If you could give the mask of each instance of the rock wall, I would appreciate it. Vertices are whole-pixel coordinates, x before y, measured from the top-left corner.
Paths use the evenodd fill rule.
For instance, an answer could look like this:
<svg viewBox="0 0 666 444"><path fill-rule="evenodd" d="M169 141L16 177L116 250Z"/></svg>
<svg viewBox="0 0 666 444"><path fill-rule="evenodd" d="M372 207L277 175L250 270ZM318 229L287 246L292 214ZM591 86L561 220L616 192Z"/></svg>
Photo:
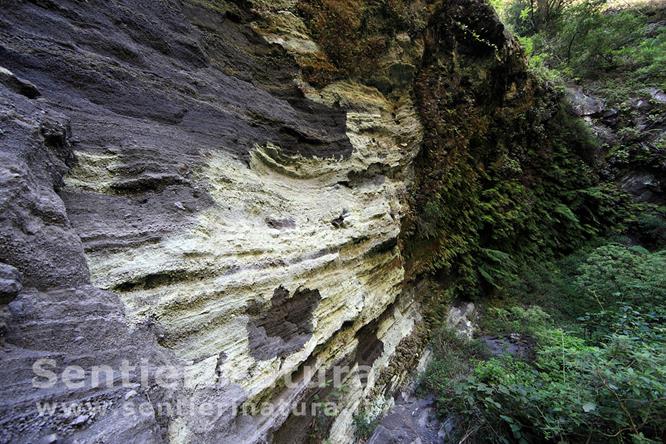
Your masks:
<svg viewBox="0 0 666 444"><path fill-rule="evenodd" d="M403 282L403 264L397 241L406 204L411 162L420 147L421 128L408 93L388 99L376 89L346 78L317 89L303 81L297 59L302 56L325 58L289 5L165 1L89 2L10 2L1 16L3 74L2 103L2 263L7 282L3 343L2 441L67 440L253 442L269 438L307 389L306 366L314 371L341 362L374 366L368 377L349 376L350 393L339 402L340 414L330 425L332 436L344 442L352 439L351 417L402 339L411 333L420 316L411 301L398 301ZM146 364L151 375L167 364L181 372L185 384L174 389L142 384L134 373L128 384L72 389L61 383L49 390L32 388L32 364L38 356L56 359L56 370L77 364L90 374L94 365L112 366L117 383L122 359ZM178 413L157 411L160 403L205 403L246 406L266 401L276 407L269 415L245 415L223 410L205 418L190 409ZM86 406L75 414L39 415L34 401L79 402ZM126 403L152 405L147 415L125 415ZM287 375L298 382L286 388L279 382Z"/></svg>
<svg viewBox="0 0 666 444"><path fill-rule="evenodd" d="M0 441L159 442L259 442L354 441L353 416L361 410L374 416L385 410L420 359L424 341L419 289L405 272L403 224L410 211L415 160L423 142L423 107L417 112L414 90L417 73L436 62L428 54L440 44L431 38L448 19L438 2L149 0L86 1L46 0L31 2L9 0L0 12L0 157L2 335L0 417ZM84 384L73 388L61 379L48 388L34 388L34 361L53 358L53 372L80 365ZM487 4L470 0L472 29L478 16L489 21L495 40L514 46ZM309 384L318 371L329 378L337 366L353 370L343 376L343 388ZM309 407L321 400L335 401L336 415L293 414L296 405ZM95 386L91 373L100 365L108 366L113 386ZM497 68L525 69L520 50L513 50ZM39 411L43 402L60 403L51 415ZM474 32L456 36L474 50ZM159 384L167 367L178 384ZM217 406L204 414L197 406ZM123 365L136 367L124 375ZM76 403L74 412L61 408Z"/></svg>

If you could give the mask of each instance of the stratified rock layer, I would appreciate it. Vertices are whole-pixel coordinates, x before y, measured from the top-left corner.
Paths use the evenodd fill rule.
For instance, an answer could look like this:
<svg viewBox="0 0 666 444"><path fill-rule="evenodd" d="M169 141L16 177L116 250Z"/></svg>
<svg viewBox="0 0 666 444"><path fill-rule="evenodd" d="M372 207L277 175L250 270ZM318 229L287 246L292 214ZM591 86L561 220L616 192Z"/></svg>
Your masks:
<svg viewBox="0 0 666 444"><path fill-rule="evenodd" d="M163 441L252 442L270 438L306 391L311 373L344 360L352 368L361 363L372 367L369 376L347 375L348 396L339 402L339 414L329 430L341 440L352 439L351 417L403 338L412 333L419 316L413 303L396 301L402 290L403 268L397 240L406 203L411 161L419 150L421 128L407 92L388 98L376 89L345 78L321 88L310 87L300 76L299 53L326 59L292 9L295 4L242 6L220 2L11 2L0 17L2 68L2 242L4 321L2 440L70 439ZM32 388L32 365L38 357L54 359L57 372L67 365L79 365L87 372L84 387L74 389L59 382L53 389ZM121 360L145 363L151 376L163 365L173 366L186 381L174 389L143 383L134 372L129 383L120 384ZM190 409L165 413L158 407L164 402L198 405L209 401L226 408L208 417ZM75 414L40 415L34 401L84 403ZM91 388L90 371L95 365L108 365L114 370L115 386ZM232 406L251 406L265 401L275 407L269 415L249 415L231 411ZM126 415L127 406L145 402L150 406L148 415ZM281 20L282 28L267 30L269 24ZM284 388L283 376L297 382Z"/></svg>
<svg viewBox="0 0 666 444"><path fill-rule="evenodd" d="M437 2L395 2L385 11L366 1L358 4L369 21L353 21L352 28L339 28L341 39L358 37L360 50L344 45L338 54L329 16L344 25L355 7L351 2L155 0L129 1L45 1L29 3L11 0L0 13L0 145L1 167L0 293L3 330L0 411L1 441L162 442L301 442L330 438L332 442L353 442L353 417L360 409L375 416L392 404L392 396L419 360L423 345L416 289L406 285L400 233L408 208L414 161L421 147L423 128L413 100L413 84L438 21ZM38 358L51 359L56 370L77 364L86 372L83 386L33 387L33 364ZM320 399L335 402L335 415L295 414L296 405L314 406ZM314 374L335 375L335 368L347 367L342 387L313 386ZM487 5L470 1L488 20L494 41L509 39ZM114 385L95 387L90 375L94 366L108 366ZM73 413L57 406L53 414L40 414L37 402L80 403ZM524 69L520 51L511 49L508 64L517 71ZM165 368L172 369L179 384L157 384ZM475 42L464 34L458 38L473 51ZM214 411L202 414L196 407L211 403ZM125 379L123 365L136 366Z"/></svg>

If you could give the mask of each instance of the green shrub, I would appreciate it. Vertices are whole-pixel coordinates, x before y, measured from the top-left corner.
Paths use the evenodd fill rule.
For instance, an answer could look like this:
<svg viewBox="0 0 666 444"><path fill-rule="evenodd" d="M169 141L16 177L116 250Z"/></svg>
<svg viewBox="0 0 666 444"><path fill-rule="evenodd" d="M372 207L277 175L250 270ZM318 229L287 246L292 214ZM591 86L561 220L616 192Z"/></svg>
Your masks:
<svg viewBox="0 0 666 444"><path fill-rule="evenodd" d="M635 223L634 231L643 244L656 249L666 247L666 207L657 207L653 205L644 205L640 208L640 212Z"/></svg>
<svg viewBox="0 0 666 444"><path fill-rule="evenodd" d="M365 441L371 437L374 431L377 427L380 421L380 417L376 415L374 416L371 415L363 409L359 409L357 413L353 415L353 421L355 433L356 438L361 441Z"/></svg>
<svg viewBox="0 0 666 444"><path fill-rule="evenodd" d="M640 247L631 247L615 244L609 244L597 248L590 253L585 261L580 267L580 274L576 281L577 286L585 293L585 297L597 299L599 304L605 308L620 304L636 304L641 306L652 305L658 305L666 303L666 272L666 251L651 253Z"/></svg>
<svg viewBox="0 0 666 444"><path fill-rule="evenodd" d="M486 308L480 326L484 334L503 337L515 332L528 339L533 348L528 361L507 355L483 360L484 355L467 352L449 336L440 336L440 344L434 348L435 358L426 375L427 388L438 395L438 405L442 414L456 416L458 439L465 437L477 442L658 442L666 431L666 276L666 251L650 252L641 247L611 243L593 245L552 263L533 264L523 270L516 281L506 289L502 306Z"/></svg>
<svg viewBox="0 0 666 444"><path fill-rule="evenodd" d="M427 179L424 188L434 188L435 192L416 197L423 200L418 205L414 231L409 242L407 254L418 264L418 270L446 275L455 297L467 299L495 293L510 284L515 278L518 265L528 259L543 260L575 249L592 237L617 225L623 220L621 196L609 187L600 186L590 165L596 145L587 127L555 104L537 106L526 116L513 123L522 128L507 138L507 132L493 129L487 140L502 140L501 144L483 148L490 151L471 154L451 153L444 174L438 173L436 181L429 178L436 174L422 174ZM543 137L541 132L553 135L544 144L548 149L535 143ZM476 157L484 157L486 166L481 168ZM482 151L482 145L478 144L473 149ZM431 162L422 169L433 168Z"/></svg>
<svg viewBox="0 0 666 444"><path fill-rule="evenodd" d="M630 247L611 244L595 249L580 267L576 285L580 290L581 299L586 300L588 305L598 304L597 310L588 312L578 318L586 330L587 335L596 343L611 334L622 334L643 339L664 340L666 313L666 273L660 271L666 270L666 251L651 253L640 247Z"/></svg>
<svg viewBox="0 0 666 444"><path fill-rule="evenodd" d="M657 439L666 431L666 403L664 397L666 370L666 350L662 343L646 343L624 336L613 336L607 345L601 347L587 346L585 341L556 329L541 331L538 335L539 343L536 361L532 364L509 357L494 358L479 364L467 378L449 385L440 394L440 407L448 413L455 413L458 420L460 433L472 433L476 441L483 442L621 442L637 437Z"/></svg>
<svg viewBox="0 0 666 444"><path fill-rule="evenodd" d="M666 274L657 271L666 269L666 252L650 252L640 247L632 247L616 243L607 243L588 247L555 262L531 262L523 268L518 279L504 291L504 295L514 303L539 305L559 324L566 325L568 329L598 339L610 334L624 332L623 328L612 328L613 325L632 324L631 313L642 313L634 322L638 324L661 318L660 307L666 305ZM490 309L491 316L483 322L490 323L498 318Z"/></svg>
<svg viewBox="0 0 666 444"><path fill-rule="evenodd" d="M556 1L555 13L548 14L548 18L539 18L539 4L554 3L550 0L538 1L514 0L508 1L496 0L496 8L509 27L517 34L529 57L531 68L542 78L556 80L561 77L581 80L594 81L595 85L611 103L619 103L648 86L666 89L666 28L662 26L655 28L651 23L657 24L664 18L659 6L638 8L610 9L606 0Z"/></svg>
<svg viewBox="0 0 666 444"><path fill-rule="evenodd" d="M487 357L487 351L481 342L462 337L452 330L446 327L441 327L433 336L431 343L433 358L426 370L421 376L419 386L419 393L441 393L453 381L459 378L464 378L473 366L483 358Z"/></svg>
<svg viewBox="0 0 666 444"><path fill-rule="evenodd" d="M542 329L550 323L551 316L539 307L535 306L526 308L517 305L506 308L489 308L482 319L481 327L484 332L496 336L504 336L513 333L517 333L525 335L534 336Z"/></svg>

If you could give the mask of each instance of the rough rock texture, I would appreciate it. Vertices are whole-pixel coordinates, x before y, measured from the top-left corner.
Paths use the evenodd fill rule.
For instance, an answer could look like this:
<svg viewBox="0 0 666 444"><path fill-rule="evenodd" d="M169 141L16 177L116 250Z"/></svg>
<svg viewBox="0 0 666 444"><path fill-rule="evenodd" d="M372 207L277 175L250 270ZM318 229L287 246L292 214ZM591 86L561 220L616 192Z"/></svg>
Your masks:
<svg viewBox="0 0 666 444"><path fill-rule="evenodd" d="M566 88L566 95L572 109L575 114L581 117L599 115L606 109L606 105L602 99L588 95L579 87L574 85Z"/></svg>
<svg viewBox="0 0 666 444"><path fill-rule="evenodd" d="M602 153L603 171L606 178L614 180L637 201L659 204L666 202L666 158L664 144L666 137L666 93L656 88L648 88L642 91L637 91L637 96L624 101L614 108L608 105L602 99L584 91L578 86L567 89L567 99L575 113L585 120L602 143Z"/></svg>
<svg viewBox="0 0 666 444"><path fill-rule="evenodd" d="M477 315L474 304L471 302L459 307L452 307L449 312L447 318L447 326L461 335L470 339L472 338L476 329L475 323Z"/></svg>
<svg viewBox="0 0 666 444"><path fill-rule="evenodd" d="M435 444L446 442L446 429L438 419L433 399L418 400L414 399L408 399L397 404L383 419L367 442L369 444L411 444L415 443L428 444Z"/></svg>
<svg viewBox="0 0 666 444"><path fill-rule="evenodd" d="M251 317L247 324L250 352L257 360L267 360L277 356L284 357L289 355L302 348L312 335L313 330L312 321L312 313L317 306L321 298L319 291L305 289L296 291L293 296L289 297L289 292L281 286L275 290L269 306L263 306L256 304L248 308L248 313Z"/></svg>
<svg viewBox="0 0 666 444"><path fill-rule="evenodd" d="M352 416L403 338L411 333L420 316L411 300L397 301L403 282L402 260L397 242L406 201L411 161L420 147L421 127L407 92L388 98L376 89L348 79L315 89L302 80L296 59L302 51L324 58L290 3L171 1L76 2L72 1L8 2L0 14L1 203L0 259L4 326L0 405L1 441L74 440L90 441L255 442L270 438L306 391L309 378L303 367L326 368L345 359L353 366L361 362L374 368L364 381L356 374L349 376L350 392L330 426L330 434L343 441L352 439ZM142 382L134 372L128 384L94 388L88 380L92 365L109 365L118 383L121 360L144 364L153 377L159 365L172 365L186 383L171 390ZM88 372L83 388L33 388L31 364L39 357L55 359L56 373L67 365L79 365ZM189 406L212 402L225 408L208 417L191 410L164 412L160 402L182 402ZM82 403L78 411L39 415L35 401ZM267 401L276 408L268 415L236 413L230 406L249 406ZM129 406L148 403L146 415L126 415ZM283 388L280 380L291 375L296 386Z"/></svg>
<svg viewBox="0 0 666 444"><path fill-rule="evenodd" d="M424 343L417 287L406 285L401 230L409 208L414 160L422 147L423 120L437 121L436 93L466 89L465 78L449 78L437 69L441 40L453 38L468 70L489 62L503 83L487 78L490 97L515 95L515 83L526 80L521 52L486 4L475 0L453 2L456 8L469 8L469 18L434 1L392 2L380 8L375 2L171 0L9 1L0 10L0 208L0 282L2 341L0 380L0 441L159 442L302 442L327 438L337 443L354 441L353 417L361 408L376 417L393 404L393 397L419 360ZM74 388L60 382L48 389L33 388L33 364L37 358L53 359L57 370L76 364L86 370L83 386ZM331 375L335 366L349 367L342 390L310 385L316 371ZM294 405L311 406L322 399L335 401L335 415L293 414ZM89 374L96 365L111 366L112 387L94 387ZM53 414L39 414L37 402L79 403L72 412L58 405ZM413 102L416 79L435 81L432 95L420 84L420 110ZM174 371L175 386L157 384L166 365ZM121 382L123 361L142 366ZM488 43L502 50L502 64L494 64ZM203 414L195 407L211 403L219 408ZM446 33L453 16L460 30ZM252 408L269 405L268 414Z"/></svg>

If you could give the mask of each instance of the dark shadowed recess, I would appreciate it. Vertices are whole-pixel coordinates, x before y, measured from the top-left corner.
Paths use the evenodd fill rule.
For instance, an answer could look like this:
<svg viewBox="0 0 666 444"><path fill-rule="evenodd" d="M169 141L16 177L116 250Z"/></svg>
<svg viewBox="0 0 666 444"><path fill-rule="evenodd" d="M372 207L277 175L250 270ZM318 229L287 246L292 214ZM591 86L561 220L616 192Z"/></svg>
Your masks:
<svg viewBox="0 0 666 444"><path fill-rule="evenodd" d="M378 318L367 324L357 332L356 336L358 343L354 359L359 366L364 366L369 367L373 365L375 361L384 352L384 345L382 341L378 339L377 332L380 318ZM363 385L367 384L365 373L361 373L362 376L361 381Z"/></svg>
<svg viewBox="0 0 666 444"><path fill-rule="evenodd" d="M365 387L367 383L368 369L384 351L384 344L377 336L377 330L380 322L394 313L394 306L390 306L382 315L364 326L354 335L358 341L355 349L340 359L332 366L326 369L325 375L326 383L322 385L316 384L309 386L298 405L296 412L291 414L285 422L273 433L272 440L274 444L305 443L314 444L322 442L329 435L330 429L337 415L330 411L325 410L325 405L343 407L345 400L345 395L349 388L349 380L358 376ZM342 386L336 386L334 382L341 377L335 377L336 368L341 372ZM354 323L345 323L339 330L340 335ZM365 367L360 369L356 365ZM332 341L336 340L335 336Z"/></svg>
<svg viewBox="0 0 666 444"><path fill-rule="evenodd" d="M247 327L249 338L251 355L257 360L267 360L277 356L284 357L302 348L312 335L312 320L313 312L321 298L319 290L299 289L289 298L289 291L280 285L275 291L269 304L252 303L247 309L247 313L250 317Z"/></svg>
<svg viewBox="0 0 666 444"><path fill-rule="evenodd" d="M347 379L343 379L343 387L335 387L334 382L335 378L334 371L336 367L342 369L350 369L354 367L353 354L348 354L331 367L326 370L325 375L326 384L313 384L308 387L300 401L287 419L272 435L272 444L287 444L298 443L317 444L322 442L329 434L331 426L336 418L335 411L325 410L324 406L332 402L340 408L343 404L339 402L344 395L345 389L344 384ZM343 378L350 375L346 373Z"/></svg>

